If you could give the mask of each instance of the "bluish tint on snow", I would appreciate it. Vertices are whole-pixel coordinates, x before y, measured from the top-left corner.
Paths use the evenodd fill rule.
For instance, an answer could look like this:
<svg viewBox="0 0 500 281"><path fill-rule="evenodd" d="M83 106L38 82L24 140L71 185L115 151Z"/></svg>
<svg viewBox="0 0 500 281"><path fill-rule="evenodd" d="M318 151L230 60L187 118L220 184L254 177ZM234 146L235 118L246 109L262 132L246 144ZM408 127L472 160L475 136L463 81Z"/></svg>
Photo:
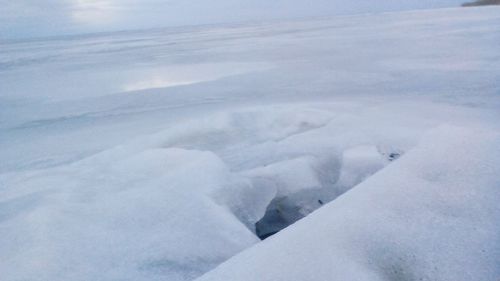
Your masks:
<svg viewBox="0 0 500 281"><path fill-rule="evenodd" d="M0 43L0 241L0 269L2 281L105 280L193 280L244 250L250 248L201 280L254 280L255 274L268 274L268 280L307 280L356 276L360 280L453 280L457 279L495 281L499 226L497 177L500 164L497 150L500 114L499 8L455 9L343 17L327 19L169 29ZM271 201L295 219L309 214L321 205L319 201L331 204L259 245L254 226L264 216Z"/></svg>

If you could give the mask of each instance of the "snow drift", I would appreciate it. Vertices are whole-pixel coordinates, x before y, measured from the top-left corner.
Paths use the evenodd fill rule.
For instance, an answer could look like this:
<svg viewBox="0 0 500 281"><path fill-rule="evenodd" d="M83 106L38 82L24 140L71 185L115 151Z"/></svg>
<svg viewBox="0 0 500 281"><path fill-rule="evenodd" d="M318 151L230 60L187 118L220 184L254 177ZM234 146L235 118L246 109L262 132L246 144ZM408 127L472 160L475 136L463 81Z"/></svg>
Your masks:
<svg viewBox="0 0 500 281"><path fill-rule="evenodd" d="M500 259L499 232L498 222L500 218L498 175L500 171L500 135L496 133L444 126L434 130L425 136L419 144L401 159L318 211L269 239L231 259L203 277L198 281L227 280L241 281L248 280L277 281L326 280L497 280L500 273L498 263Z"/></svg>

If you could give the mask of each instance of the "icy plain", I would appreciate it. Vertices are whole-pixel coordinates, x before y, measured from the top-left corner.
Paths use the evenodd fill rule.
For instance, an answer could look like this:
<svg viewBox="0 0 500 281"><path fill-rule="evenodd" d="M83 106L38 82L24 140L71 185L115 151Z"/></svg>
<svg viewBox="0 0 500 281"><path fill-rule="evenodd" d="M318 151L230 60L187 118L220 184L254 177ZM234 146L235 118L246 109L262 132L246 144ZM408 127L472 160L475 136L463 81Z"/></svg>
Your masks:
<svg viewBox="0 0 500 281"><path fill-rule="evenodd" d="M205 281L404 280L497 281L500 276L500 26L500 7L388 13L309 20L175 28L32 40L0 42L0 279L8 281L101 280L157 280L184 281L198 279ZM259 236L267 236L294 223L261 243Z"/></svg>

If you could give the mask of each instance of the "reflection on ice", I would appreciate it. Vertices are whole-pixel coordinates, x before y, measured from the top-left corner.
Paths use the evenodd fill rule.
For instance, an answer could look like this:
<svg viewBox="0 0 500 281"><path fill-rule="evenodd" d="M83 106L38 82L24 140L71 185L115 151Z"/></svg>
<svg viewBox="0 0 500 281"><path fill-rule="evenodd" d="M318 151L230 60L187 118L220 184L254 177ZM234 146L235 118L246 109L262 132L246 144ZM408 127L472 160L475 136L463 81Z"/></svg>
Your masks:
<svg viewBox="0 0 500 281"><path fill-rule="evenodd" d="M203 81L189 80L180 80L170 79L165 77L159 76L154 76L149 79L144 80L125 85L123 89L125 91L135 91L148 89L161 88L176 86L193 84L199 82Z"/></svg>
<svg viewBox="0 0 500 281"><path fill-rule="evenodd" d="M203 64L181 65L152 69L147 69L139 71L135 71L124 76L125 81L122 90L126 92L170 87L193 84L203 82L216 80L224 77L241 74L258 70L269 68L267 64L221 63L217 64Z"/></svg>

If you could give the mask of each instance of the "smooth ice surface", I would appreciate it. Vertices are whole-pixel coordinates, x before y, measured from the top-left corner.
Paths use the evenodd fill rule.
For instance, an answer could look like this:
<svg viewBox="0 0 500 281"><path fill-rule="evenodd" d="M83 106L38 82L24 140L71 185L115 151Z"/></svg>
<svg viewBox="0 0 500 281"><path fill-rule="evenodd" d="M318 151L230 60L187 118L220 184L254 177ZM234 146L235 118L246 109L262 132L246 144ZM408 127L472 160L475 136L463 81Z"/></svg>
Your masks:
<svg viewBox="0 0 500 281"><path fill-rule="evenodd" d="M0 43L0 271L2 281L105 280L193 280L230 259L203 280L254 280L256 275L273 280L474 280L497 281L499 253L498 168L500 104L499 7L380 14L258 24L222 25L119 33ZM281 211L279 219L287 224L314 213L260 244L254 225L270 214L268 206ZM269 222L264 228L270 231L276 226Z"/></svg>

